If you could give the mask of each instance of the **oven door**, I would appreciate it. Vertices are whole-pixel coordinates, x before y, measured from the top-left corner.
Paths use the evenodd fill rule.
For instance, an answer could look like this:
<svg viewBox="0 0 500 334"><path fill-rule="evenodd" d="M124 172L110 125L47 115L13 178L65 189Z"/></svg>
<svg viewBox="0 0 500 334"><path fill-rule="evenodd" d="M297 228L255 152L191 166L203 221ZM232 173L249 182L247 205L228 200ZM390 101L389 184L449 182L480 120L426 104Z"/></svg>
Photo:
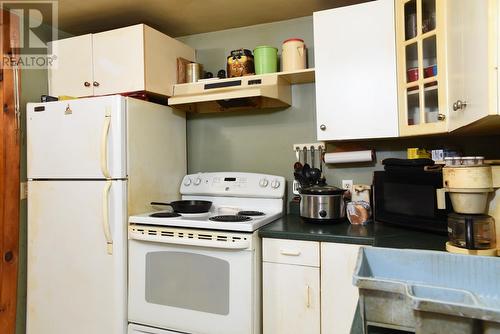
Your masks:
<svg viewBox="0 0 500 334"><path fill-rule="evenodd" d="M189 333L204 334L253 334L255 326L253 320L254 306L255 281L254 250L233 248L211 248L208 241L197 244L197 240L192 240L192 245L175 244L131 239L129 243L129 322Z"/></svg>

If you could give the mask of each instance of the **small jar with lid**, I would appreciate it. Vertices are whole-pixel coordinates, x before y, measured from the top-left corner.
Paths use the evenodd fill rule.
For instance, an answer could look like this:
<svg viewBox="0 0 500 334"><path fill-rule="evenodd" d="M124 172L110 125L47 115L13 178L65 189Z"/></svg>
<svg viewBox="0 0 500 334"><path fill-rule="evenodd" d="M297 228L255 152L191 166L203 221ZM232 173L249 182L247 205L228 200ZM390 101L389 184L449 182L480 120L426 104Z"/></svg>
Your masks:
<svg viewBox="0 0 500 334"><path fill-rule="evenodd" d="M238 49L231 51L230 55L227 58L227 77L229 78L238 77L255 74L254 61L254 57L251 51L247 49Z"/></svg>
<svg viewBox="0 0 500 334"><path fill-rule="evenodd" d="M284 41L282 45L282 55L281 59L282 67L282 71L294 71L299 70L306 69L306 47L303 39L297 38L291 38Z"/></svg>

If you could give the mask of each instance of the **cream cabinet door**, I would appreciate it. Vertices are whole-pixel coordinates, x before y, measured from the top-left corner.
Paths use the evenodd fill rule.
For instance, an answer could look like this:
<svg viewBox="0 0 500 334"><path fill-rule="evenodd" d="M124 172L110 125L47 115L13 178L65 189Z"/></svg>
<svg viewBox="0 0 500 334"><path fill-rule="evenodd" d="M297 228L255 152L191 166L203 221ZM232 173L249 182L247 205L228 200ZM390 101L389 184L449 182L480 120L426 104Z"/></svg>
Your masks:
<svg viewBox="0 0 500 334"><path fill-rule="evenodd" d="M92 34L79 36L51 42L55 59L52 66L49 67L48 72L49 95L54 96L66 95L76 97L89 96L93 96L92 53Z"/></svg>
<svg viewBox="0 0 500 334"><path fill-rule="evenodd" d="M397 65L396 58L394 0L380 0L322 11L314 13L314 36L316 79L317 140L333 140L398 137Z"/></svg>
<svg viewBox="0 0 500 334"><path fill-rule="evenodd" d="M358 289L352 283L352 278L354 271L360 246L351 244L325 243L321 243L321 334L346 334L350 333L352 323L355 313L359 296Z"/></svg>
<svg viewBox="0 0 500 334"><path fill-rule="evenodd" d="M284 334L289 333L312 334L320 334L320 275L319 268L305 266L264 262L263 265L263 334Z"/></svg>
<svg viewBox="0 0 500 334"><path fill-rule="evenodd" d="M112 94L136 91L140 91L145 89L144 58L144 26L142 24L98 33L93 35L93 51L94 95L100 95Z"/></svg>
<svg viewBox="0 0 500 334"><path fill-rule="evenodd" d="M498 38L496 25L498 21L491 18L498 17L498 13L495 13L496 1L484 1L454 0L447 2L448 31L447 35L448 59L448 79L450 127L451 131L476 121L491 114L497 114L497 74L498 59L495 55L497 54ZM465 101L466 107L459 108L464 105Z"/></svg>

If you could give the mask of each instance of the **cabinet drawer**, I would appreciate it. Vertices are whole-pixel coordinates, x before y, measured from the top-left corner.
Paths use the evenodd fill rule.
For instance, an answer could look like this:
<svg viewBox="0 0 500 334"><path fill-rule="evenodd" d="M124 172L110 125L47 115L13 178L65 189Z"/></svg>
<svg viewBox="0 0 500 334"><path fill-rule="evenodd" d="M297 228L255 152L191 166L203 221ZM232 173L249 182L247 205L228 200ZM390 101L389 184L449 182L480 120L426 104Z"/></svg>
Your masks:
<svg viewBox="0 0 500 334"><path fill-rule="evenodd" d="M319 249L319 242L276 239L263 238L263 261L270 262L289 264L305 265L310 266L319 267L320 263Z"/></svg>

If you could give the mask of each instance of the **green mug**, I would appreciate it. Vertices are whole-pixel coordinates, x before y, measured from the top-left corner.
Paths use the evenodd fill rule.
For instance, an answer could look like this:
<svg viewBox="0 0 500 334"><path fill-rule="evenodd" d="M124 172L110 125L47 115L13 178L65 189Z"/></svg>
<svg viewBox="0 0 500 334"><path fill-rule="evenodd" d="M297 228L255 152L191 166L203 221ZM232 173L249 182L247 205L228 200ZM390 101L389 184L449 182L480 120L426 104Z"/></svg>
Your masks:
<svg viewBox="0 0 500 334"><path fill-rule="evenodd" d="M278 59L277 55L278 49L274 47L270 46L259 46L254 49L254 55L255 73L257 74L272 73L277 72L277 67Z"/></svg>

